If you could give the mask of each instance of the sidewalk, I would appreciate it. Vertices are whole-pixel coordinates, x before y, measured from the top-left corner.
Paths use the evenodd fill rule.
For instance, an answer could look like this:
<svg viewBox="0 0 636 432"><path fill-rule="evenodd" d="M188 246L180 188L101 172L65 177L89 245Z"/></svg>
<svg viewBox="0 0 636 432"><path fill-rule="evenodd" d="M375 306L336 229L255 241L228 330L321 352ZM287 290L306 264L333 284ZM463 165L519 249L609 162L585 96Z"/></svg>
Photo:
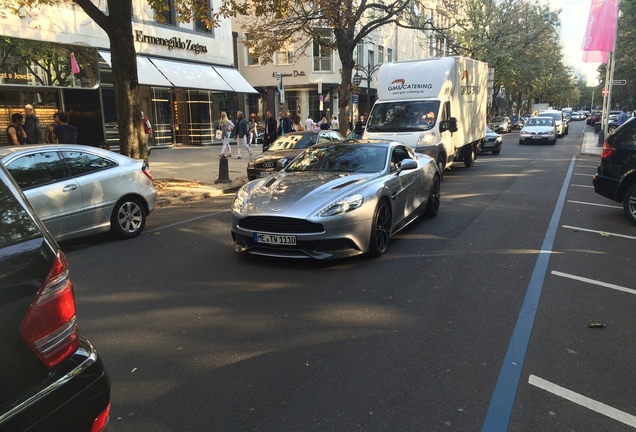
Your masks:
<svg viewBox="0 0 636 432"><path fill-rule="evenodd" d="M596 155L600 156L602 149L602 143L600 146L598 145L599 139L599 134L595 134L593 130L587 125L583 134L583 138L581 148L581 153L589 155Z"/></svg>
<svg viewBox="0 0 636 432"><path fill-rule="evenodd" d="M247 182L247 165L249 161L249 154L243 149L241 159L237 159L237 145L231 145L233 157L225 159L219 157L221 145L197 146L172 145L151 147L149 162L154 184L158 191L157 206L164 206L191 201L195 201L219 195L235 193L241 186ZM255 145L251 147L254 156L262 154L262 145ZM221 165L227 164L226 169Z"/></svg>

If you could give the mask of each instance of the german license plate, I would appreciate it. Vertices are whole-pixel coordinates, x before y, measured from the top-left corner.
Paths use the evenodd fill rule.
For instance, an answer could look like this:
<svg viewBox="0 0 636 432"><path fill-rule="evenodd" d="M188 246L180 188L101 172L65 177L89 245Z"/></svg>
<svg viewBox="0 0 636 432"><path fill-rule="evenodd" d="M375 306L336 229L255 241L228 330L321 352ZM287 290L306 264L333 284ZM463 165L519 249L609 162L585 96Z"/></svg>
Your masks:
<svg viewBox="0 0 636 432"><path fill-rule="evenodd" d="M280 245L296 245L296 236L282 235L274 235L255 233L253 235L254 242L259 243L271 244Z"/></svg>
<svg viewBox="0 0 636 432"><path fill-rule="evenodd" d="M543 136L535 135L534 134L533 139L543 139Z"/></svg>

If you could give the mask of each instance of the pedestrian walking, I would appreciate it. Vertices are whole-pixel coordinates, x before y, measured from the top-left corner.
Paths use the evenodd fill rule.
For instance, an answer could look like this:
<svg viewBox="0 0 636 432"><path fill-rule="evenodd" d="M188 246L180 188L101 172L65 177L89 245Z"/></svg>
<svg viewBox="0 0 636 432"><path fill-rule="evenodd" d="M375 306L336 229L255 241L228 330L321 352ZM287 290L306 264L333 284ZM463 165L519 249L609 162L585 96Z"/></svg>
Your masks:
<svg viewBox="0 0 636 432"><path fill-rule="evenodd" d="M306 121L305 122L305 130L312 131L310 130L314 130L315 126L315 123L309 114L308 117Z"/></svg>
<svg viewBox="0 0 636 432"><path fill-rule="evenodd" d="M617 118L617 122L618 126L619 126L626 122L628 117L627 114L628 108L627 106L623 106L621 113L619 114Z"/></svg>
<svg viewBox="0 0 636 432"><path fill-rule="evenodd" d="M222 133L222 149L220 153L220 157L231 157L231 147L229 143L229 139L234 128L234 125L228 117L226 112L222 111L220 115L220 119L219 126Z"/></svg>
<svg viewBox="0 0 636 432"><path fill-rule="evenodd" d="M153 138L152 133L152 127L149 119L145 116L143 111L141 111L142 123L144 129L145 137L145 144L148 148L150 141Z"/></svg>
<svg viewBox="0 0 636 432"><path fill-rule="evenodd" d="M6 130L7 140L7 145L20 145L26 143L27 135L22 126L23 116L21 113L13 113L11 119L11 123L7 126Z"/></svg>
<svg viewBox="0 0 636 432"><path fill-rule="evenodd" d="M249 132L248 133L248 143L250 146L257 143L258 132L257 127L257 121L256 114L252 113L249 120L248 125Z"/></svg>
<svg viewBox="0 0 636 432"><path fill-rule="evenodd" d="M334 114L332 117L331 126L331 130L338 131L339 129L339 121L338 121L336 116Z"/></svg>
<svg viewBox="0 0 636 432"><path fill-rule="evenodd" d="M304 131L305 129L301 123L301 119L299 115L295 115L293 121L293 127L294 131Z"/></svg>
<svg viewBox="0 0 636 432"><path fill-rule="evenodd" d="M330 129L330 125L326 117L323 117L320 123L320 129L323 130L328 130Z"/></svg>
<svg viewBox="0 0 636 432"><path fill-rule="evenodd" d="M242 148L245 148L249 154L250 158L252 157L252 152L246 140L247 140L249 128L247 120L244 117L243 112L237 110L236 121L237 121L236 128L236 132L235 136L237 143L237 154L236 159L242 159Z"/></svg>
<svg viewBox="0 0 636 432"><path fill-rule="evenodd" d="M284 133L289 133L294 131L293 122L292 116L290 111L287 111L285 116L283 119L283 127Z"/></svg>
<svg viewBox="0 0 636 432"><path fill-rule="evenodd" d="M47 125L44 140L45 138L45 143L50 144L56 144L54 130L55 127L60 124L59 116L59 112L55 112L53 115L53 122Z"/></svg>
<svg viewBox="0 0 636 432"><path fill-rule="evenodd" d="M59 115L60 124L54 127L53 131L54 137L57 143L62 144L76 144L76 141L78 133L76 127L68 124L69 120L69 115L65 112L60 112Z"/></svg>
<svg viewBox="0 0 636 432"><path fill-rule="evenodd" d="M40 126L39 118L35 115L33 106L29 104L25 105L26 117L24 120L24 130L27 135L27 144L39 144L44 142L43 132Z"/></svg>
<svg viewBox="0 0 636 432"><path fill-rule="evenodd" d="M270 144L277 138L277 123L275 119L274 119L270 110L266 110L265 130L263 140L263 153L268 149Z"/></svg>

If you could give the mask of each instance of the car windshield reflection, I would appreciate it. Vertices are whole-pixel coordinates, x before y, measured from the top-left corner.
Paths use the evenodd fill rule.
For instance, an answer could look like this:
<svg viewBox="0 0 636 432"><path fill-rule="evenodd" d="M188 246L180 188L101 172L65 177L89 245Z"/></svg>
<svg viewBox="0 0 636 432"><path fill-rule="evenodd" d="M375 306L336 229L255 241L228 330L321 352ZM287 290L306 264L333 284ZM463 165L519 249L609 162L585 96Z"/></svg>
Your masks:
<svg viewBox="0 0 636 432"><path fill-rule="evenodd" d="M310 148L306 150L285 169L286 172L318 171L325 172L362 173L369 173L382 171L386 167L387 161L387 148L383 146L371 145L361 145L330 145Z"/></svg>

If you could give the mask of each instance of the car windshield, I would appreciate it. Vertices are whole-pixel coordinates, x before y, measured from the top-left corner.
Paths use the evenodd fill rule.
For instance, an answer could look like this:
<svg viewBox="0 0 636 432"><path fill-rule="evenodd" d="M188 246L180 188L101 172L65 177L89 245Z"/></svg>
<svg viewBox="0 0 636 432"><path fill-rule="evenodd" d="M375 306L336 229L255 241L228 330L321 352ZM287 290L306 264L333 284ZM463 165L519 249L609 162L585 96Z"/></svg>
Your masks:
<svg viewBox="0 0 636 432"><path fill-rule="evenodd" d="M284 171L288 172L311 171L352 173L360 172L365 173L377 172L382 170L386 167L388 150L386 146L353 144L348 145L338 144L329 145L309 148L299 155Z"/></svg>
<svg viewBox="0 0 636 432"><path fill-rule="evenodd" d="M529 118L526 123L526 126L553 126L554 124L553 119L551 118L539 118L535 117L533 118Z"/></svg>
<svg viewBox="0 0 636 432"><path fill-rule="evenodd" d="M369 116L366 128L368 132L397 131L418 131L431 129L436 123L436 114L439 108L439 101L404 100L406 101L388 101L375 104Z"/></svg>
<svg viewBox="0 0 636 432"><path fill-rule="evenodd" d="M277 150L300 149L304 149L309 147L316 143L315 134L312 133L308 134L294 134L284 135L280 137L271 144L268 150Z"/></svg>
<svg viewBox="0 0 636 432"><path fill-rule="evenodd" d="M491 119L491 123L498 123L503 122L505 121L505 117L494 117Z"/></svg>

